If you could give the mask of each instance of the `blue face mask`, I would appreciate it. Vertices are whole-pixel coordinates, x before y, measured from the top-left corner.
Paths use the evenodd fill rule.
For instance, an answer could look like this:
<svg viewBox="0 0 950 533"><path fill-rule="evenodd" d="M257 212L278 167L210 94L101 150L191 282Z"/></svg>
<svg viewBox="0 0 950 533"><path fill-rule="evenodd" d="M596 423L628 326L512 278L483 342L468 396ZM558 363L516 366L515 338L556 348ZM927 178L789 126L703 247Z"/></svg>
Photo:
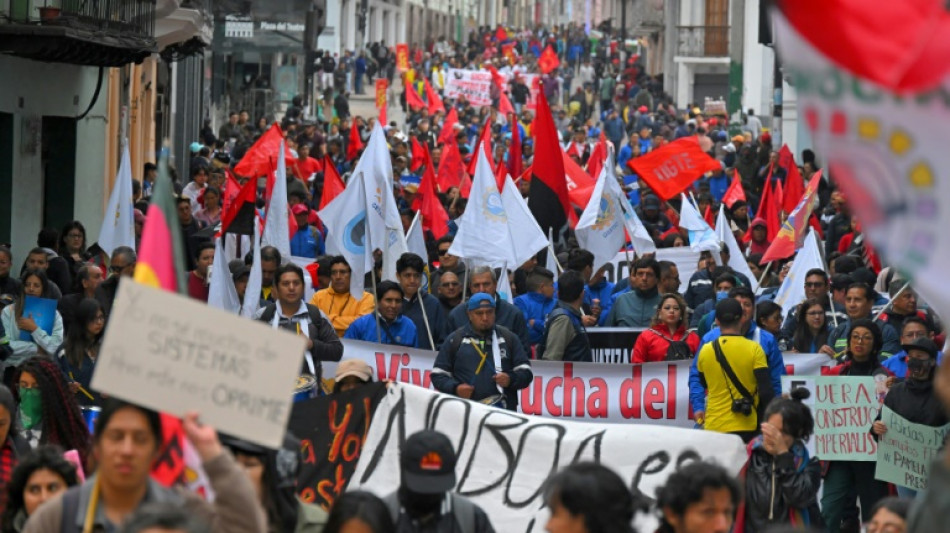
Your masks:
<svg viewBox="0 0 950 533"><path fill-rule="evenodd" d="M728 297L728 291L720 291L716 293L716 300L717 302L722 300Z"/></svg>

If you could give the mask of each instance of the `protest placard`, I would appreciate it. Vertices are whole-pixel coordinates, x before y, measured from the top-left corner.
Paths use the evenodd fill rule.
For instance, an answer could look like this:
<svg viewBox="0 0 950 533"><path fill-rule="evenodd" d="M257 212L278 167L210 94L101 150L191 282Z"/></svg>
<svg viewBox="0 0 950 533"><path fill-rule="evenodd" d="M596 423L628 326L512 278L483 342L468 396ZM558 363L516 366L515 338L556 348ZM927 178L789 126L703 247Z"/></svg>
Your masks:
<svg viewBox="0 0 950 533"><path fill-rule="evenodd" d="M288 428L301 442L300 467L297 478L297 492L302 501L320 506L328 512L345 486L340 480L349 480L361 455L373 413L385 394L385 383L375 383L343 393L323 396L294 404Z"/></svg>
<svg viewBox="0 0 950 533"><path fill-rule="evenodd" d="M928 426L911 422L885 406L881 412L881 421L887 426L887 432L878 441L877 463L875 474L876 479L903 486L915 490L923 490L927 488L931 463L936 459L950 429L950 424L938 427Z"/></svg>
<svg viewBox="0 0 950 533"><path fill-rule="evenodd" d="M444 97L454 99L464 96L473 106L484 106L492 104L490 93L492 81L492 74L486 70L447 69L445 80Z"/></svg>
<svg viewBox="0 0 950 533"><path fill-rule="evenodd" d="M519 408L522 413L550 418L582 421L649 424L691 428L694 424L690 410L688 377L690 361L649 363L641 365L598 363L579 363L531 360L533 378L529 386L519 392ZM431 389L431 374L437 352L343 339L346 357L363 360L373 368L375 379L395 381ZM787 373L797 376L817 376L830 361L824 354L784 354ZM333 376L335 363L324 362L324 375Z"/></svg>
<svg viewBox="0 0 950 533"><path fill-rule="evenodd" d="M96 390L149 408L180 416L188 411L197 411L203 420L219 430L274 449L282 443L290 411L294 382L299 373L306 342L304 338L209 307L202 302L126 280L120 285L91 386Z"/></svg>
<svg viewBox="0 0 950 533"><path fill-rule="evenodd" d="M584 461L598 462L614 470L634 492L653 498L657 488L685 462L703 459L717 462L736 475L747 457L744 445L737 436L699 430L624 424L583 424L567 420L555 420L523 415L411 386L396 385L390 387L374 415L356 471L350 479L346 490L368 490L383 497L398 488L400 479L399 449L407 437L422 429L433 429L448 435L458 456L455 491L471 500L487 512L497 531L516 532L542 532L547 519L548 510L542 484L551 474L572 463Z"/></svg>
<svg viewBox="0 0 950 533"><path fill-rule="evenodd" d="M874 377L856 376L819 376L814 379L814 404L813 413L815 421L815 453L822 460L875 461L877 457L877 444L870 433L870 429L881 405L882 397L877 394Z"/></svg>

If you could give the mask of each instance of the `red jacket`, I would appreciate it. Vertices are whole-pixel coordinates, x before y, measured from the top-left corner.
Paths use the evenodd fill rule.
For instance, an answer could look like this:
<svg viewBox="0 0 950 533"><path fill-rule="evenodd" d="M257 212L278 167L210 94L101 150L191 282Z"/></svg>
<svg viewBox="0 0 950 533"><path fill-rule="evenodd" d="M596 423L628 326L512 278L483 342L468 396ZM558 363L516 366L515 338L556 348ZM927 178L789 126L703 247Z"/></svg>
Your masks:
<svg viewBox="0 0 950 533"><path fill-rule="evenodd" d="M684 339L693 354L697 352L700 342L698 335L694 332L687 332L685 321L675 333L671 333L665 324L660 324L644 331L639 335L633 349L633 364L664 361L670 342L667 338L677 341Z"/></svg>

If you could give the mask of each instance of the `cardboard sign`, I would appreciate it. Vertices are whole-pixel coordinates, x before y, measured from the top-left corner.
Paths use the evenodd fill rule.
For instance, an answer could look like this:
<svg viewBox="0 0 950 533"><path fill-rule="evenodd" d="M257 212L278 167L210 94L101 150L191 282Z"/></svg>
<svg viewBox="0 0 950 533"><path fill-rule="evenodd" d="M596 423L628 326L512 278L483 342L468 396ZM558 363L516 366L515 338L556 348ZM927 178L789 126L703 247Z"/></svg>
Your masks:
<svg viewBox="0 0 950 533"><path fill-rule="evenodd" d="M881 420L887 427L887 432L879 439L875 478L919 491L927 488L931 463L938 458L939 452L950 429L950 424L939 427L934 427L910 422L885 406L881 412Z"/></svg>
<svg viewBox="0 0 950 533"><path fill-rule="evenodd" d="M281 444L290 412L294 384L299 372L306 339L209 307L204 303L137 283L121 283L92 383L95 390L159 411L182 416L186 411L197 411L203 420L221 431L274 449Z"/></svg>
<svg viewBox="0 0 950 533"><path fill-rule="evenodd" d="M878 393L874 377L835 376L819 376L814 379L814 387L815 451L818 458L822 460L877 461L877 444L869 432L883 400L883 396Z"/></svg>
<svg viewBox="0 0 950 533"><path fill-rule="evenodd" d="M714 432L656 426L603 423L588 424L523 415L415 387L392 385L376 411L356 471L349 481L348 490L360 489L384 496L396 490L400 480L399 451L406 438L421 429L433 429L449 436L458 457L455 491L477 503L488 515L498 532L543 532L549 510L542 485L550 475L575 462L594 461L611 468L636 492L652 498L655 492L681 464L700 459L715 461L736 475L748 456L739 437ZM639 531L653 531L644 526Z"/></svg>
<svg viewBox="0 0 950 533"><path fill-rule="evenodd" d="M318 505L328 512L342 491L357 466L374 412L385 395L386 384L378 382L343 393L318 397L294 405L290 420L290 431L301 440L300 468L297 478L297 491L301 501Z"/></svg>

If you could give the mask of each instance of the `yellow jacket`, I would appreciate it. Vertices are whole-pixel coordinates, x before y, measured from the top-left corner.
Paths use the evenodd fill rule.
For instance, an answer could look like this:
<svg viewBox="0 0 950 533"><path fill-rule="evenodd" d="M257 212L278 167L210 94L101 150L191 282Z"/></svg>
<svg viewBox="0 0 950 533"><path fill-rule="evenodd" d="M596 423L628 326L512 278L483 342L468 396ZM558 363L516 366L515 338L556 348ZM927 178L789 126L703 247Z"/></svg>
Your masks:
<svg viewBox="0 0 950 533"><path fill-rule="evenodd" d="M337 293L330 287L316 292L309 303L316 306L328 317L338 336L342 337L351 323L361 316L372 313L375 308L375 299L373 295L364 291L361 299L357 300L352 297L349 292L343 293Z"/></svg>

